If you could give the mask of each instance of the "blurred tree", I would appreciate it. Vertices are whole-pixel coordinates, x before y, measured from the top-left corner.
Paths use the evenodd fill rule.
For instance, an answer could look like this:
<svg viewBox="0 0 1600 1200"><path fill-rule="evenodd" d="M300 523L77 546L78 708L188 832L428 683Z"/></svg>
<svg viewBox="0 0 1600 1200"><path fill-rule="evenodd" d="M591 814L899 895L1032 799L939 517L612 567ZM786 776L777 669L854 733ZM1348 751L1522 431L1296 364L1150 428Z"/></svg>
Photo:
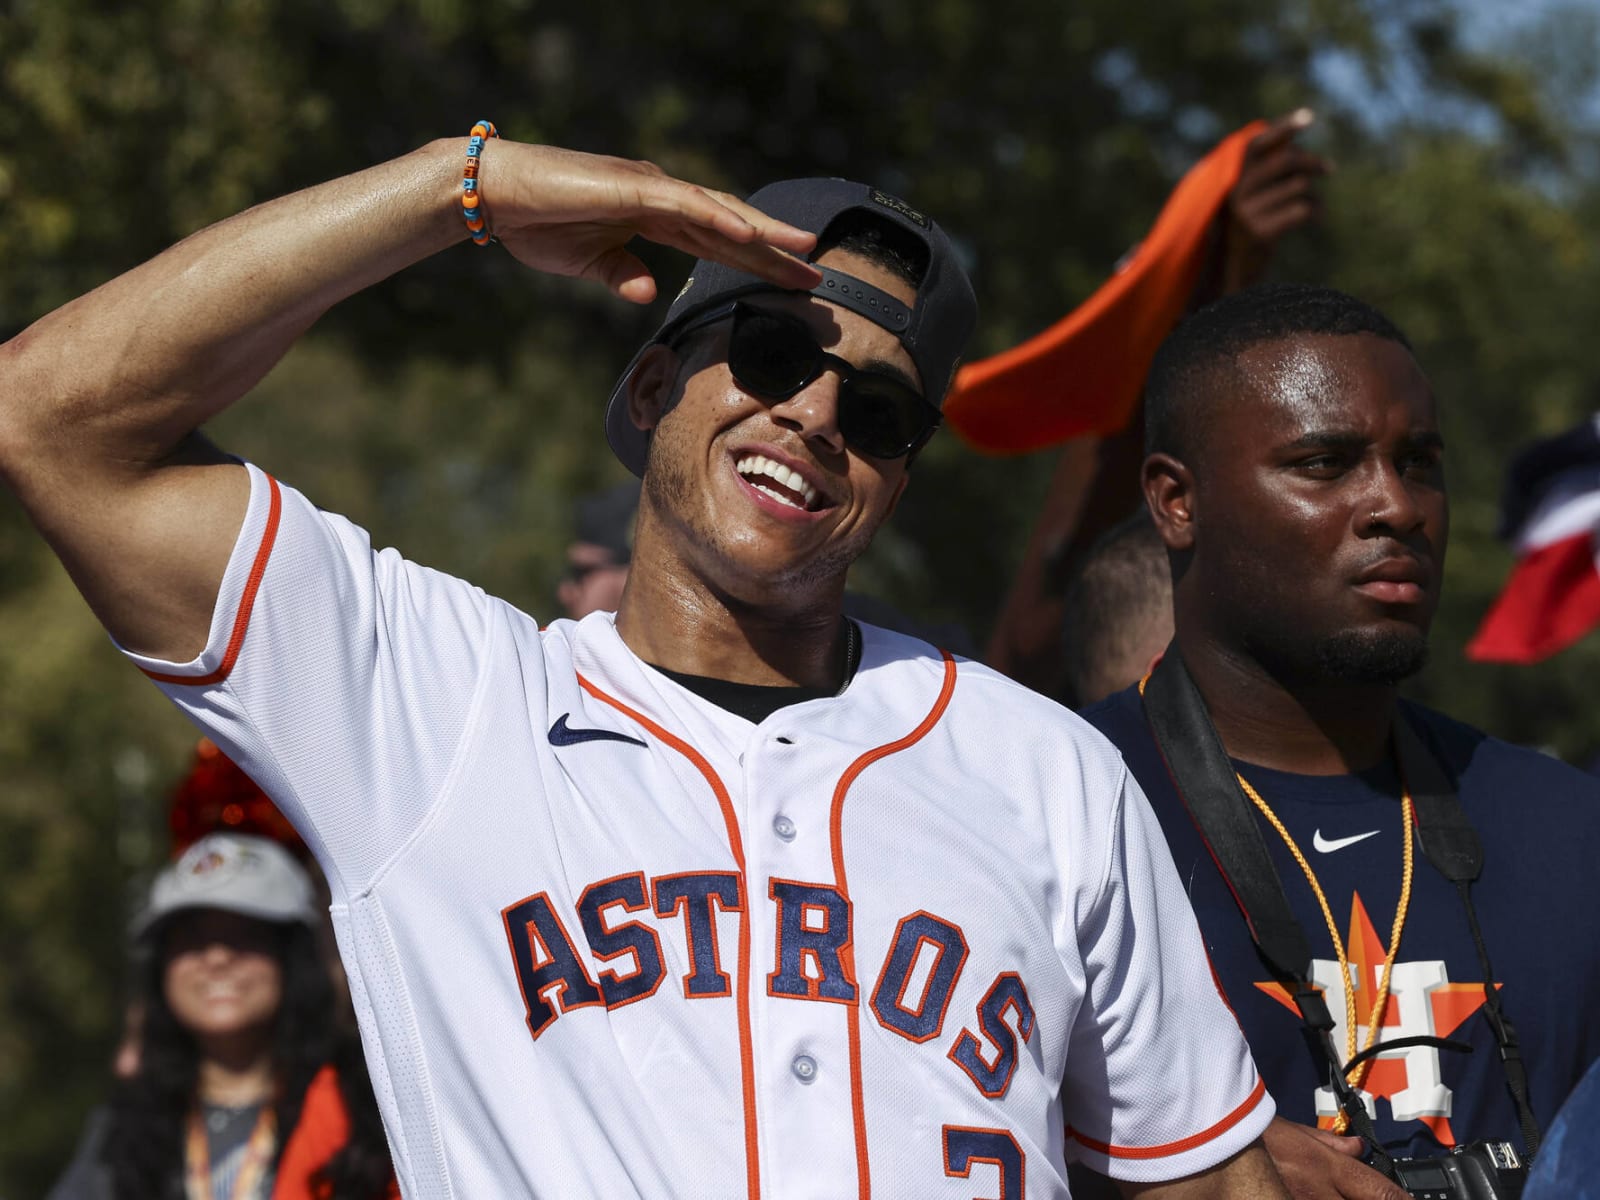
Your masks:
<svg viewBox="0 0 1600 1200"><path fill-rule="evenodd" d="M1218 136L1249 119L1312 103L1323 116L1312 143L1337 159L1326 228L1285 255L1281 274L1334 281L1383 305L1411 331L1447 405L1457 529L1434 664L1418 688L1499 733L1576 753L1600 741L1588 681L1600 661L1594 638L1537 671L1467 666L1458 650L1510 562L1491 536L1499 468L1511 446L1594 408L1600 369L1595 131L1570 89L1594 86L1594 13L1562 8L1493 55L1460 43L1449 0L1150 0L1080 0L837 0L552 6L521 0L337 0L316 6L257 0L159 0L112 8L89 0L11 0L0 28L0 337L204 224L258 200L394 155L490 115L508 136L650 158L677 173L738 192L783 175L829 173L873 180L937 214L968 253L985 315L974 354L992 353L1036 331L1088 294L1145 229L1177 174ZM339 307L214 433L417 559L466 576L537 614L549 612L573 493L620 476L600 437L600 405L614 375L660 314L522 271L501 252L460 246ZM0 498L0 939L0 1194L41 1194L66 1155L86 1107L103 1088L118 1016L121 946L131 888L164 852L161 811L194 735L114 653L10 498ZM897 522L858 570L858 584L927 619L960 620L981 636L1011 568L1050 460L981 460L945 436L921 460ZM688 263L647 249L670 296ZM1331 59L1352 67L1358 87L1325 88Z"/></svg>

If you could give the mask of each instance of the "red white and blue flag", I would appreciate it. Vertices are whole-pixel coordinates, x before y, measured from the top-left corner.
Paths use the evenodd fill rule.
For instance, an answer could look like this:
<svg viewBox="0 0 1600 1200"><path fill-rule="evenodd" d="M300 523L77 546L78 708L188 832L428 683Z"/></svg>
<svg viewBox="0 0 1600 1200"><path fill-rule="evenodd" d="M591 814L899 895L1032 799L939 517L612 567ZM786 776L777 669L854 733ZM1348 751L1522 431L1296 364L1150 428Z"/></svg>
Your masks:
<svg viewBox="0 0 1600 1200"><path fill-rule="evenodd" d="M1501 519L1501 535L1514 544L1518 560L1506 585L1465 651L1470 659L1522 663L1538 662L1571 644L1600 624L1600 413L1576 428L1533 445L1519 455L1510 466Z"/></svg>

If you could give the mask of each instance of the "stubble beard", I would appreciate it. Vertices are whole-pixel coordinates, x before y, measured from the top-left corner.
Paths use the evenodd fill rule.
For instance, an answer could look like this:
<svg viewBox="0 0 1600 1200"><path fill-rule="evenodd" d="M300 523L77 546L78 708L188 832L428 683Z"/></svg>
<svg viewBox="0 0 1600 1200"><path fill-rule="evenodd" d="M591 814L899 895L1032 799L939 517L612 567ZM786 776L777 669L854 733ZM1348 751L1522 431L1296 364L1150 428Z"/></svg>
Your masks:
<svg viewBox="0 0 1600 1200"><path fill-rule="evenodd" d="M1418 630L1394 631L1343 630L1319 641L1315 648L1317 659L1326 676L1333 680L1348 683L1394 685L1420 672L1428 659L1427 636Z"/></svg>
<svg viewBox="0 0 1600 1200"><path fill-rule="evenodd" d="M1256 624L1245 631L1242 640L1248 653L1276 676L1308 683L1393 686L1418 673L1428 661L1427 634L1417 629L1391 630L1345 629L1316 637L1305 630Z"/></svg>

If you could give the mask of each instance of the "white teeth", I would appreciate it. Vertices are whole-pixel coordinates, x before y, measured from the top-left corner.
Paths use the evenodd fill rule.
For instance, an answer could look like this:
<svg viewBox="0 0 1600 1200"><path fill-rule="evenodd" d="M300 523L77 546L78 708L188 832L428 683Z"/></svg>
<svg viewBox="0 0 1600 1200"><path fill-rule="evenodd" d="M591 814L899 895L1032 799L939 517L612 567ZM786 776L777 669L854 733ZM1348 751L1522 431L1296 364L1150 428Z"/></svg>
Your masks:
<svg viewBox="0 0 1600 1200"><path fill-rule="evenodd" d="M800 473L762 455L747 455L736 462L736 469L739 474L751 480L753 486L793 507L802 507L790 498L753 481L752 477L766 476L781 486L803 496L803 507L809 508L815 501L818 494L816 489L808 484Z"/></svg>
<svg viewBox="0 0 1600 1200"><path fill-rule="evenodd" d="M790 507L801 508L792 498L762 484L755 483L751 485L757 490Z"/></svg>

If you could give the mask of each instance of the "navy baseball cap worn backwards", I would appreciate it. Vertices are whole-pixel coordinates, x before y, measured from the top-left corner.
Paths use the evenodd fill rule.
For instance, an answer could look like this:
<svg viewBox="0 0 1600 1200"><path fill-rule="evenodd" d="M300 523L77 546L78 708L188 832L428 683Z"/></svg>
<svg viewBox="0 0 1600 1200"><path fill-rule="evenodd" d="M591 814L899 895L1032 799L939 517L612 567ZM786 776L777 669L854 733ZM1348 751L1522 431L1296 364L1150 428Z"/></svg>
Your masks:
<svg viewBox="0 0 1600 1200"><path fill-rule="evenodd" d="M915 363L928 401L940 406L977 320L974 291L948 237L932 220L903 201L870 186L839 179L810 178L775 182L749 195L747 202L770 216L823 237L831 224L844 214L858 209L905 231L925 246L928 262L911 307L886 292L840 271L820 266L824 278L809 293L854 311L895 334ZM700 259L652 339L637 353L612 391L606 414L606 438L615 455L636 475L643 475L649 436L633 424L628 412L628 385L644 354L653 345L670 342L676 332L697 315L718 304L747 295L790 291L742 269Z"/></svg>

